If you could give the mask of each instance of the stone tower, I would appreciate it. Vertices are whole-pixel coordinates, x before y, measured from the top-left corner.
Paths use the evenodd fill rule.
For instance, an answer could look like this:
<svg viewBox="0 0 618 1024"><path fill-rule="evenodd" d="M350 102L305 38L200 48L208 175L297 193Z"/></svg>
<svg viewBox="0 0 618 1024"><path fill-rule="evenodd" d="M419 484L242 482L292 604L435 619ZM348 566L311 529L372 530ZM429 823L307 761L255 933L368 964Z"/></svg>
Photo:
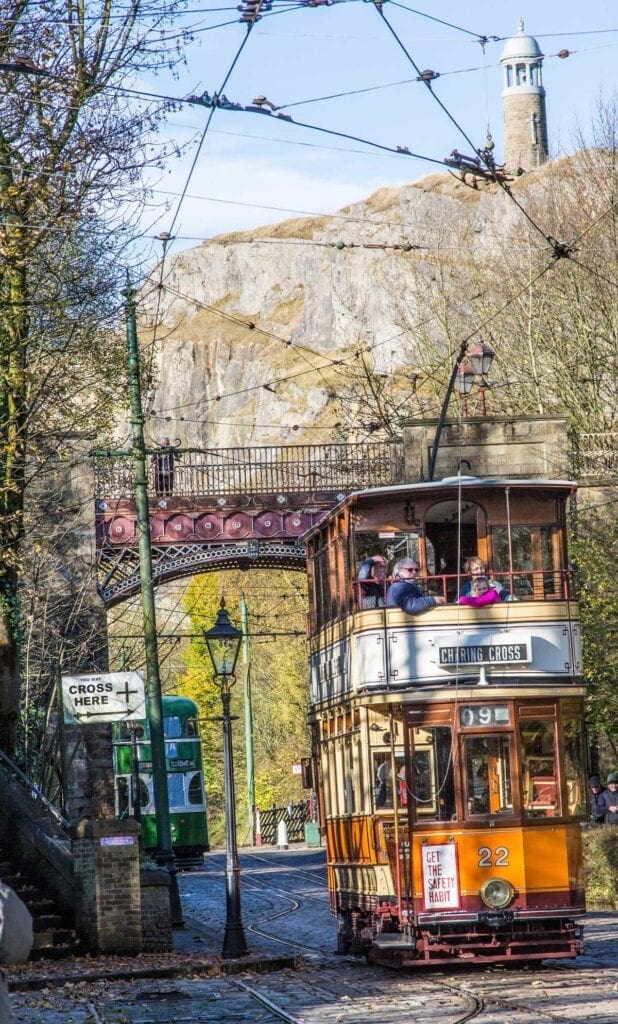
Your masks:
<svg viewBox="0 0 618 1024"><path fill-rule="evenodd" d="M528 170L548 161L547 125L545 99L545 90L542 84L542 67L543 55L537 42L531 35L525 33L523 19L519 18L518 33L507 40L501 58L503 69L503 89L502 93L504 138L504 161L507 171L513 171L518 168Z"/></svg>

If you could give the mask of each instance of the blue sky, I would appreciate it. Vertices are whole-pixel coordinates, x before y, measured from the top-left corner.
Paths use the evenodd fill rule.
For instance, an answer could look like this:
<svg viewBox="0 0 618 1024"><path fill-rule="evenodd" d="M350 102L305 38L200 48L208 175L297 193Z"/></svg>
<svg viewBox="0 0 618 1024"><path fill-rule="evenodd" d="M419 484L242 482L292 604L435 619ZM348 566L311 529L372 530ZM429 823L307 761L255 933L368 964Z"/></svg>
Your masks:
<svg viewBox="0 0 618 1024"><path fill-rule="evenodd" d="M173 160L153 184L159 211L143 222L146 236L170 229L174 217L175 250L191 247L213 235L278 221L299 212L330 212L383 186L414 180L440 169L427 162L378 151L264 115L217 110L201 146L188 188L188 178L209 110L186 106L169 117L165 134L181 144L192 142L180 160ZM286 111L298 120L394 147L400 145L440 161L455 148L467 153L470 148L455 124L430 95L372 3L357 0L297 10L277 0L272 11L255 25L224 90L230 100L246 105L261 94L277 105L298 104ZM519 15L543 51L551 156L574 150L578 125L586 132L601 94L608 99L616 92L618 44L618 10L615 0L546 0L507 2L416 0L415 9L458 26L450 27L413 13L413 1L385 2L383 13L419 68L440 72L433 91L468 136L482 146L489 125L499 161L502 149L500 56L504 41L480 44L477 37L515 35ZM176 96L218 91L246 33L230 0L193 1L190 20L201 29L185 51L186 63L175 79L157 78L140 84ZM318 98L365 89L373 90L331 99ZM555 55L565 48L572 52L565 60ZM187 190L177 215L178 195Z"/></svg>

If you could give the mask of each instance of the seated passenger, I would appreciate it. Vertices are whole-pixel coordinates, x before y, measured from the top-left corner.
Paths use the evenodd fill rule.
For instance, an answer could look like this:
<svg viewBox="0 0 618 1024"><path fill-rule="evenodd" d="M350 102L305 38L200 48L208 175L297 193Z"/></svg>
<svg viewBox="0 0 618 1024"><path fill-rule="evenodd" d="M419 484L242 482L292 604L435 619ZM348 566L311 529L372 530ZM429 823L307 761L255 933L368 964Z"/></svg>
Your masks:
<svg viewBox="0 0 618 1024"><path fill-rule="evenodd" d="M469 594L462 594L457 603L464 605L469 605L475 607L480 607L501 601L500 595L490 584L490 580L486 577L479 576L473 579L471 585L471 590Z"/></svg>
<svg viewBox="0 0 618 1024"><path fill-rule="evenodd" d="M398 607L410 614L415 615L420 614L434 607L446 604L445 598L440 596L423 596L420 587L413 581L419 569L419 564L414 558L406 557L399 560L394 566L393 573L395 580L389 587L386 601L387 607Z"/></svg>
<svg viewBox="0 0 618 1024"><path fill-rule="evenodd" d="M487 579L491 588L497 592L501 600L505 599L507 591L501 583L488 575L487 564L477 556L472 556L465 561L464 566L464 570L470 577L463 585L461 589L460 596L465 596L470 594L474 578L483 577Z"/></svg>
<svg viewBox="0 0 618 1024"><path fill-rule="evenodd" d="M382 554L375 554L365 559L358 568L358 580L369 581L362 584L360 588L362 609L372 609L385 606L385 581L388 575L388 562Z"/></svg>

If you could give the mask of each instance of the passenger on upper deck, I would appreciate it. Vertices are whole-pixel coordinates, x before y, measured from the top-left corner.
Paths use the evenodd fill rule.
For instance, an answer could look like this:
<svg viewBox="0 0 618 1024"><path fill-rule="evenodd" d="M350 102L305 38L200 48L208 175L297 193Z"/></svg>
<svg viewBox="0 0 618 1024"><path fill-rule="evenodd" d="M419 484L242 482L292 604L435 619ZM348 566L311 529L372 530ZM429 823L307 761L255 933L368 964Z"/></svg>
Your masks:
<svg viewBox="0 0 618 1024"><path fill-rule="evenodd" d="M465 561L464 566L464 570L470 577L463 585L461 589L460 596L465 596L470 594L474 579L478 577L483 577L487 578L490 587L494 589L502 601L506 596L506 591L503 585L488 574L487 565L482 559L477 556L472 556Z"/></svg>
<svg viewBox="0 0 618 1024"><path fill-rule="evenodd" d="M471 591L467 594L463 594L456 603L476 607L480 607L498 602L501 600L500 594L491 586L488 577L480 576L474 578L471 583Z"/></svg>
<svg viewBox="0 0 618 1024"><path fill-rule="evenodd" d="M382 554L375 554L363 560L358 570L358 580L368 581L361 584L361 604L363 609L371 609L385 606L385 581L388 575L388 561Z"/></svg>
<svg viewBox="0 0 618 1024"><path fill-rule="evenodd" d="M422 613L436 606L447 604L445 598L441 596L423 596L419 586L413 580L419 569L419 564L414 558L406 557L399 560L394 566L393 573L395 580L389 587L386 600L387 607L398 607L410 614L414 615Z"/></svg>

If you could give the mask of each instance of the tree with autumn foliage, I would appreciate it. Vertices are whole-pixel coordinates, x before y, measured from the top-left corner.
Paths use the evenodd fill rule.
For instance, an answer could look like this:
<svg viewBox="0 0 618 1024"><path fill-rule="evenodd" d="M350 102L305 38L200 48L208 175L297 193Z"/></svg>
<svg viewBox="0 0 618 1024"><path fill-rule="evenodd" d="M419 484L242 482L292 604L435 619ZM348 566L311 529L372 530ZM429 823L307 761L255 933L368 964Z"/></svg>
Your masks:
<svg viewBox="0 0 618 1024"><path fill-rule="evenodd" d="M246 797L246 755L244 721L244 684L248 668L251 676L256 806L265 809L275 804L280 806L306 798L298 776L292 774L292 765L309 754L307 665L304 632L306 608L305 579L301 574L277 570L251 570L251 573L234 572L205 574L194 578L188 586L184 602L191 625L191 638L184 655L186 671L175 680L175 691L195 700L198 704L203 745L204 778L209 808L209 831L214 844L223 838L223 764L220 693L212 678L212 669L202 634L214 624L222 593L232 622L240 626L240 594L245 594L248 611L249 666L240 657L237 666L237 683L232 692L232 712L236 717L233 736L238 828L240 841L249 833L248 804Z"/></svg>

